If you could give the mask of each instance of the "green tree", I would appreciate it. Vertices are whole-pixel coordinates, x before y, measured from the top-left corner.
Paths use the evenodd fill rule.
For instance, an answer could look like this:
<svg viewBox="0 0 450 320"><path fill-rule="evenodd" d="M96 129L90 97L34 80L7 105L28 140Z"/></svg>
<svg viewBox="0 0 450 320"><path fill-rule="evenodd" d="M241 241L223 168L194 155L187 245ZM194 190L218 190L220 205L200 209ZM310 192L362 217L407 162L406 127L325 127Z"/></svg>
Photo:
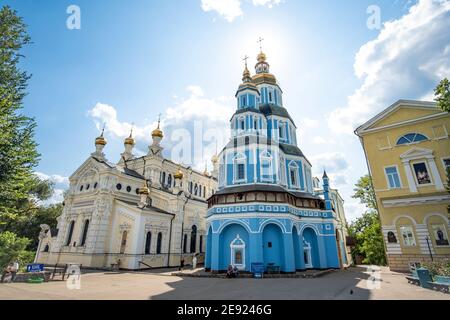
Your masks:
<svg viewBox="0 0 450 320"><path fill-rule="evenodd" d="M438 107L444 111L449 112L450 112L450 83L448 79L444 77L437 86L434 91L435 96L435 100L437 103Z"/></svg>
<svg viewBox="0 0 450 320"><path fill-rule="evenodd" d="M376 198L371 179L369 175L365 175L359 179L355 185L353 198L358 199L367 207L367 211L349 226L349 235L355 239L356 243L352 251L354 261L358 254L363 257L363 263L381 265L386 265L386 260L383 237L381 228L381 224L377 208Z"/></svg>
<svg viewBox="0 0 450 320"><path fill-rule="evenodd" d="M34 253L26 250L30 240L23 237L19 237L15 234L8 231L0 233L0 267L2 271L10 262L14 261L18 261L21 268L22 268L28 263L32 262L34 257Z"/></svg>
<svg viewBox="0 0 450 320"><path fill-rule="evenodd" d="M17 14L6 5L0 11L0 224L5 225L9 221L16 219L21 215L26 214L26 209L30 196L36 189L39 182L33 174L33 168L37 165L39 158L36 142L34 140L35 120L20 113L23 106L23 99L26 94L27 83L30 77L26 72L21 70L19 66L22 56L20 52L23 46L30 42L30 38L27 33L25 24Z"/></svg>

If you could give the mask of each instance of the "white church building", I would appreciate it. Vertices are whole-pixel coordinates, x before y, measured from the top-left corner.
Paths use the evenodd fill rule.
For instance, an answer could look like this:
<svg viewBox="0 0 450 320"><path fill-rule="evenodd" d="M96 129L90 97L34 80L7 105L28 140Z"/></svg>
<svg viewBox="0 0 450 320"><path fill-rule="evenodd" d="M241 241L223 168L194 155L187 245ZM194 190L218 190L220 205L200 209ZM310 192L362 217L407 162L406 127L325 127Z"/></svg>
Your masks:
<svg viewBox="0 0 450 320"><path fill-rule="evenodd" d="M162 157L162 143L163 133L159 127L152 132L153 143L149 147L148 154L142 157L134 157L133 152L135 141L131 134L124 142L125 149L117 163L112 163L106 159L103 150L107 143L102 133L95 141L96 150L70 177L70 188L65 196L63 213L58 219L57 230L50 230L47 225L42 225L39 246L36 256L36 263L55 264L78 263L84 267L101 268L141 269L174 266L179 266L182 259L189 265L193 256L197 253L199 263L203 262L206 245L206 223L207 199L217 190L218 157L212 157L213 169L212 173L195 171L190 167L182 166Z"/></svg>

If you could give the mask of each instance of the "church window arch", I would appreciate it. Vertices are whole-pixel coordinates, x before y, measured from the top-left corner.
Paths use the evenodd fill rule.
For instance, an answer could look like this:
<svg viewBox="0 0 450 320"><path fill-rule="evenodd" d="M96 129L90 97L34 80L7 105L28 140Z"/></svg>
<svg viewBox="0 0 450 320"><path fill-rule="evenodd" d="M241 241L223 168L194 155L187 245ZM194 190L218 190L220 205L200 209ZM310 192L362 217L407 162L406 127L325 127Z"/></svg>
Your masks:
<svg viewBox="0 0 450 320"><path fill-rule="evenodd" d="M262 181L268 182L272 182L273 180L273 158L270 152L266 151L265 151L260 154L261 171L261 177Z"/></svg>
<svg viewBox="0 0 450 320"><path fill-rule="evenodd" d="M202 253L203 253L203 235L200 235L199 238L199 252Z"/></svg>
<svg viewBox="0 0 450 320"><path fill-rule="evenodd" d="M297 163L293 161L292 160L289 164L289 179L291 186L291 187L298 188L299 186L299 167Z"/></svg>
<svg viewBox="0 0 450 320"><path fill-rule="evenodd" d="M194 195L197 196L198 194L198 184L196 183L194 187Z"/></svg>
<svg viewBox="0 0 450 320"><path fill-rule="evenodd" d="M183 243L183 253L187 253L187 234L184 234Z"/></svg>
<svg viewBox="0 0 450 320"><path fill-rule="evenodd" d="M82 237L80 242L80 246L84 246L86 242L87 238L88 231L89 227L89 219L86 219L83 228Z"/></svg>
<svg viewBox="0 0 450 320"><path fill-rule="evenodd" d="M244 183L246 180L246 159L245 155L241 154L239 154L234 157L233 161L234 173L234 183Z"/></svg>
<svg viewBox="0 0 450 320"><path fill-rule="evenodd" d="M72 220L69 225L68 232L65 245L67 246L70 245L72 238L75 222L76 221Z"/></svg>
<svg viewBox="0 0 450 320"><path fill-rule="evenodd" d="M44 248L43 252L49 252L50 248L49 249L49 244L46 244Z"/></svg>
<svg viewBox="0 0 450 320"><path fill-rule="evenodd" d="M145 254L150 254L151 250L151 238L152 234L149 230L146 235L145 248Z"/></svg>
<svg viewBox="0 0 450 320"><path fill-rule="evenodd" d="M167 182L168 186L172 186L172 176L170 173L168 176L168 181Z"/></svg>
<svg viewBox="0 0 450 320"><path fill-rule="evenodd" d="M416 143L423 141L430 140L425 135L418 133L409 133L404 135L403 135L398 139L396 144L399 145L409 144Z"/></svg>
<svg viewBox="0 0 450 320"><path fill-rule="evenodd" d="M195 225L193 225L191 229L190 249L191 254L196 252L197 232L197 226Z"/></svg>
<svg viewBox="0 0 450 320"><path fill-rule="evenodd" d="M245 119L244 117L240 117L239 120L239 129L241 130L245 130Z"/></svg>
<svg viewBox="0 0 450 320"><path fill-rule="evenodd" d="M156 252L157 254L161 254L162 240L162 234L163 233L159 232L157 238L157 247Z"/></svg>

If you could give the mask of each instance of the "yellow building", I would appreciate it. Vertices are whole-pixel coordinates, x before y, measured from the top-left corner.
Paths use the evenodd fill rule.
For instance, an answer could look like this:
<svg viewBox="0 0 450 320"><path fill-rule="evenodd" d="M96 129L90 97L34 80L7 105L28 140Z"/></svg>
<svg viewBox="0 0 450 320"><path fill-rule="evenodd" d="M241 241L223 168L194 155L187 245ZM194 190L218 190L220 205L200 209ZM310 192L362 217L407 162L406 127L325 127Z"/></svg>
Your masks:
<svg viewBox="0 0 450 320"><path fill-rule="evenodd" d="M450 167L450 142L448 133L450 129L450 113L442 111L432 102L400 100L359 127L355 132L360 138L365 154L376 195L377 205L379 210L388 261L391 270L407 271L410 265L427 261L445 258L450 258L449 233L450 222L447 207L450 203L450 196L445 187L447 183L446 168Z"/></svg>

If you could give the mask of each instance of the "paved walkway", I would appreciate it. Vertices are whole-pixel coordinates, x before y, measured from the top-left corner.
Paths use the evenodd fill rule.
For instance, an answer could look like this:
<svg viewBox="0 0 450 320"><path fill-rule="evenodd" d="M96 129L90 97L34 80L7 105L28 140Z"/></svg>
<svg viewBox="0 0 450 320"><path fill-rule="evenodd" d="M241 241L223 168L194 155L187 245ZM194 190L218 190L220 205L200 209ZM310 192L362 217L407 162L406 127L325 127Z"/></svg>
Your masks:
<svg viewBox="0 0 450 320"><path fill-rule="evenodd" d="M375 273L366 268L351 268L344 271L336 271L319 278L293 279L230 279L179 277L170 275L174 270L156 270L149 272L90 272L81 276L81 290L70 290L66 288L66 282L56 281L40 284L15 283L11 284L0 284L0 299L142 299L184 299L188 300L205 299L223 299L228 300L251 299L265 299L269 300L284 299L428 299L439 299L450 300L450 295L422 288L408 284L403 274L390 272L387 268L381 268L379 273ZM375 279L380 278L382 280L371 280L370 275L375 275Z"/></svg>

